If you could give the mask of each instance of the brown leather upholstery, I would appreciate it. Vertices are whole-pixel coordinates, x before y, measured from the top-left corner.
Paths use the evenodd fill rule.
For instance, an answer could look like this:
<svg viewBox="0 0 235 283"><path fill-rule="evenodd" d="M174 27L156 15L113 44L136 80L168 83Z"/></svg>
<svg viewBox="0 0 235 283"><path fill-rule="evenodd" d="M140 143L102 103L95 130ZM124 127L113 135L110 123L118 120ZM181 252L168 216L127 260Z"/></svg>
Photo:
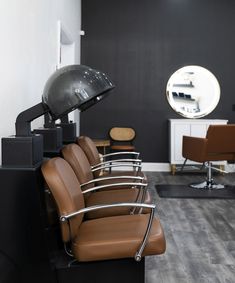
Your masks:
<svg viewBox="0 0 235 283"><path fill-rule="evenodd" d="M144 178L144 182L147 183L147 178L144 172L138 171L115 171L117 170L110 172L108 170L104 170L98 177L111 177L126 176L139 176L143 178ZM103 181L99 184L106 184L110 183L110 181ZM95 171L93 174L95 178L96 176ZM124 180L127 181L131 181L131 179L129 180ZM113 180L112 182L118 182Z"/></svg>
<svg viewBox="0 0 235 283"><path fill-rule="evenodd" d="M105 260L123 258L129 258L134 256L141 243L147 227L149 216L148 214L129 215L101 218L93 220L84 221L83 214L78 215L69 220L70 228L67 222L62 222L62 234L64 242L71 242L72 250L77 260L82 261L86 261ZM57 204L58 214L62 216L68 213L73 213L85 207L83 196L77 177L68 163L62 158L57 157L46 161L42 166L42 173ZM165 237L159 219L154 218L150 234L143 255L153 255L165 253Z"/></svg>
<svg viewBox="0 0 235 283"><path fill-rule="evenodd" d="M82 184L89 181L94 179L97 176L91 171L91 167L88 159L82 148L79 145L75 144L70 144L65 146L62 150L62 154L65 159L69 162L78 178L80 183ZM134 176L133 172L127 171L115 171L111 174L106 174L102 175L102 177L121 176ZM104 181L99 184L105 184L123 181L126 182L130 182L133 180L129 179L118 179L120 180Z"/></svg>
<svg viewBox="0 0 235 283"><path fill-rule="evenodd" d="M101 162L98 150L97 149L94 142L88 137L86 136L81 136L77 138L77 143L82 149L85 153L90 164L92 166L99 164ZM125 175L129 175L133 176L138 175L143 177L146 179L147 179L144 173L140 171L136 172L130 171L125 171ZM106 171L102 174L105 175L114 176L123 175L124 172L123 171L119 171L109 172ZM96 178L100 176L101 175L101 171L97 171L93 173Z"/></svg>
<svg viewBox="0 0 235 283"><path fill-rule="evenodd" d="M90 194L89 198L86 199L86 206L90 206L98 204L107 204L119 202L135 202L138 196L138 189L137 189L131 188L133 189L124 189L108 191L102 191ZM89 219L119 215L125 215L130 214L130 207L115 207L117 208L113 208L102 210L92 211L87 213L86 217ZM145 203L151 203L151 199L149 194L147 191L145 199ZM149 213L149 209L144 209L143 208L142 213Z"/></svg>
<svg viewBox="0 0 235 283"><path fill-rule="evenodd" d="M235 160L235 124L230 124L226 125L210 125L207 132L206 138L191 137L187 136L183 136L183 147L182 154L184 158L192 160L198 162L215 161L226 160Z"/></svg>
<svg viewBox="0 0 235 283"><path fill-rule="evenodd" d="M56 158L46 161L42 166L42 172L48 186L51 191L56 202L57 207L60 215L68 214L83 208L85 207L85 205L80 185L77 179L75 174L67 162L66 162L61 158ZM78 230L77 229L80 225L83 219L83 214L79 215L81 216L76 216L70 223L71 233L71 237L74 238L77 234ZM62 234L62 238L64 242L70 242L70 234L69 227L67 223L61 223Z"/></svg>
<svg viewBox="0 0 235 283"><path fill-rule="evenodd" d="M82 149L84 151L91 166L93 166L100 163L101 162L98 150L94 143L89 137L85 136L81 136L77 138L77 143ZM97 174L99 175L98 172Z"/></svg>
<svg viewBox="0 0 235 283"><path fill-rule="evenodd" d="M131 215L110 217L87 221L82 224L76 239L79 239L74 247L75 256L81 261L104 260L121 258L134 257L137 250L140 245L144 235L149 215L147 214L140 215ZM158 218L154 218L153 224L150 237L147 245L144 251L143 255L157 255L162 254L165 250L165 241L162 229Z"/></svg>
<svg viewBox="0 0 235 283"><path fill-rule="evenodd" d="M73 169L80 183L81 184L85 183L94 179L93 174L91 170L91 167L87 158L82 149L76 144L69 144L65 146L64 146L62 150L62 155L64 158L70 165ZM83 188L86 189L89 187L92 187L92 185L90 185Z"/></svg>
<svg viewBox="0 0 235 283"><path fill-rule="evenodd" d="M208 140L205 138L194 137L188 136L183 136L183 145L182 154L184 158L198 162L204 162L205 160L206 152L207 148L207 144Z"/></svg>
<svg viewBox="0 0 235 283"><path fill-rule="evenodd" d="M62 154L64 158L70 165L73 169L77 177L80 184L82 184L93 180L93 176L92 174L90 165L83 150L76 144L70 144L65 146L62 150ZM115 188L103 191L99 191L87 194L85 194L85 198L86 206L90 206L98 204L106 204L116 202L135 202L138 196L139 189L123 187L119 189L115 189ZM93 218L109 216L117 215L130 214L130 208L118 208L94 211L87 213L86 217L90 219ZM145 203L150 203L151 199L149 194L147 191L145 198ZM84 186L83 190L95 186L95 184L91 184L88 186ZM130 181L129 179L123 179L117 182L125 182ZM149 212L148 210L144 210L143 213ZM142 195L141 193L139 199Z"/></svg>

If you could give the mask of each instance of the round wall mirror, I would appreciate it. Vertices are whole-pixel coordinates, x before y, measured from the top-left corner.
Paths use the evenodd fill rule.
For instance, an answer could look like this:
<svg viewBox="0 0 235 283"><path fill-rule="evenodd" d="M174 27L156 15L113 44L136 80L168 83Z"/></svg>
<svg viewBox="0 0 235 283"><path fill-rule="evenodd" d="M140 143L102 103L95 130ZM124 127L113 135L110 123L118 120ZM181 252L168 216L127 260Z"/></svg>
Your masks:
<svg viewBox="0 0 235 283"><path fill-rule="evenodd" d="M197 66L191 65L193 66L186 66L179 69L174 73L172 75L168 81L166 91L167 98L170 105L177 113L185 117L190 118L199 118L205 116L213 111L217 105L219 101L220 97L220 87L218 82L215 76L209 71L203 67Z"/></svg>

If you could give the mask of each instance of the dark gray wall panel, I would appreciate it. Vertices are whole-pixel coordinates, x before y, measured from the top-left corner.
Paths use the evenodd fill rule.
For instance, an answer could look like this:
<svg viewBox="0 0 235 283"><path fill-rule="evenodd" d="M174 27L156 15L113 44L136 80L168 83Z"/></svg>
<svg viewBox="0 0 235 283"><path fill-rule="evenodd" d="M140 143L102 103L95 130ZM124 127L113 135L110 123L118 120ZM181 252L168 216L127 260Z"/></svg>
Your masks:
<svg viewBox="0 0 235 283"><path fill-rule="evenodd" d="M230 123L234 121L235 114L232 110L232 105L235 101L234 89L235 37L235 2L231 0L144 0L102 0L96 1L86 0L82 2L82 28L86 33L82 40L81 63L105 71L117 86L111 95L99 104L81 114L81 133L97 138L107 136L108 129L115 125L132 126L137 130L136 147L141 151L143 160L151 162L168 162L168 142L167 119L172 118L183 118L172 111L165 97L165 87L168 79L175 70L186 65L193 64L200 65L212 71L220 82L222 95L218 106L207 118L229 119Z"/></svg>

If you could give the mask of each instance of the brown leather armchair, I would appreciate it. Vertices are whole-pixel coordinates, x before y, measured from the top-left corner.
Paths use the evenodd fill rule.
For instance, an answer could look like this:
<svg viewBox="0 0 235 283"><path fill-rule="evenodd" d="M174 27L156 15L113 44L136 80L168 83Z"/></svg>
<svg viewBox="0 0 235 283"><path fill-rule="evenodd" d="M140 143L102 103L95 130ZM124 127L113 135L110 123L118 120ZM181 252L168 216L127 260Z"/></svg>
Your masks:
<svg viewBox="0 0 235 283"><path fill-rule="evenodd" d="M100 204L108 204L114 202L141 202L150 203L151 199L146 187L147 185L144 179L140 176L125 176L125 172L119 176L112 176L97 178L95 179L91 170L90 164L83 150L76 144L68 144L62 150L62 154L64 158L71 166L77 177L84 195L85 203L86 206L90 206ZM90 219L109 216L122 215L133 213L132 209L129 207L117 207L115 208L88 212L86 217ZM146 209L142 211L146 213Z"/></svg>
<svg viewBox="0 0 235 283"><path fill-rule="evenodd" d="M217 189L221 189L225 186L220 184L215 184L212 177L212 161L221 161L225 160L230 161L235 161L235 124L229 124L227 125L210 125L208 129L206 137L204 138L185 136L183 136L183 143L182 154L185 159L185 163L188 159L196 162L203 163L207 168L207 177L206 181L200 184L195 184L189 185L194 188Z"/></svg>
<svg viewBox="0 0 235 283"><path fill-rule="evenodd" d="M136 176L141 176L147 179L145 175L141 170L141 160L139 160L139 152L117 152L103 155L103 160L101 160L99 153L95 144L89 137L85 136L81 136L77 138L77 143L82 149L85 153L90 164L95 177L98 177L102 175L117 176L123 175L123 171L111 171L110 169L115 167L126 168L125 175ZM122 159L114 159L114 157L118 158L121 154L122 158L125 154L129 157L131 156L134 158ZM130 171L130 167L132 167L133 171Z"/></svg>
<svg viewBox="0 0 235 283"><path fill-rule="evenodd" d="M104 205L98 205L90 207L85 207L84 197L77 178L73 170L65 160L59 157L56 157L44 162L42 166L42 172L46 182L56 202L61 226L62 238L67 247L67 251L78 261L82 262L106 260L115 259L130 258L134 257L136 261L140 261L142 256L153 255L158 255L165 252L165 237L159 219L154 216L154 205L135 203L120 203ZM125 207L138 207L151 209L151 214L138 214L108 217L84 221L84 214L91 211L116 207Z"/></svg>

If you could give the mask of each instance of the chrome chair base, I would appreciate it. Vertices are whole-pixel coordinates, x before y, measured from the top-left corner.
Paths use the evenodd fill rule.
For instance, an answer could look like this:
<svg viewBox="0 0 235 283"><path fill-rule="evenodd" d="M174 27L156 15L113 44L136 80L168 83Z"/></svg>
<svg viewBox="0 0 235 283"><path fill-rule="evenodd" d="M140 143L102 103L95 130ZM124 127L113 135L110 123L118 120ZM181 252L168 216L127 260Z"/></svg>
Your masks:
<svg viewBox="0 0 235 283"><path fill-rule="evenodd" d="M205 162L204 165L207 169L207 177L205 181L201 183L197 184L191 184L190 186L191 188L200 189L210 190L215 189L215 190L224 189L225 187L225 185L220 184L216 184L213 179L212 176L212 169L216 169L218 171L223 171L212 167L212 163L210 160L209 162ZM224 170L223 172L225 172Z"/></svg>
<svg viewBox="0 0 235 283"><path fill-rule="evenodd" d="M219 189L224 189L225 187L225 185L219 184L214 183L212 179L211 181L205 181L201 183L192 184L188 185L192 188L199 189L204 189L209 190L214 189L218 190Z"/></svg>

